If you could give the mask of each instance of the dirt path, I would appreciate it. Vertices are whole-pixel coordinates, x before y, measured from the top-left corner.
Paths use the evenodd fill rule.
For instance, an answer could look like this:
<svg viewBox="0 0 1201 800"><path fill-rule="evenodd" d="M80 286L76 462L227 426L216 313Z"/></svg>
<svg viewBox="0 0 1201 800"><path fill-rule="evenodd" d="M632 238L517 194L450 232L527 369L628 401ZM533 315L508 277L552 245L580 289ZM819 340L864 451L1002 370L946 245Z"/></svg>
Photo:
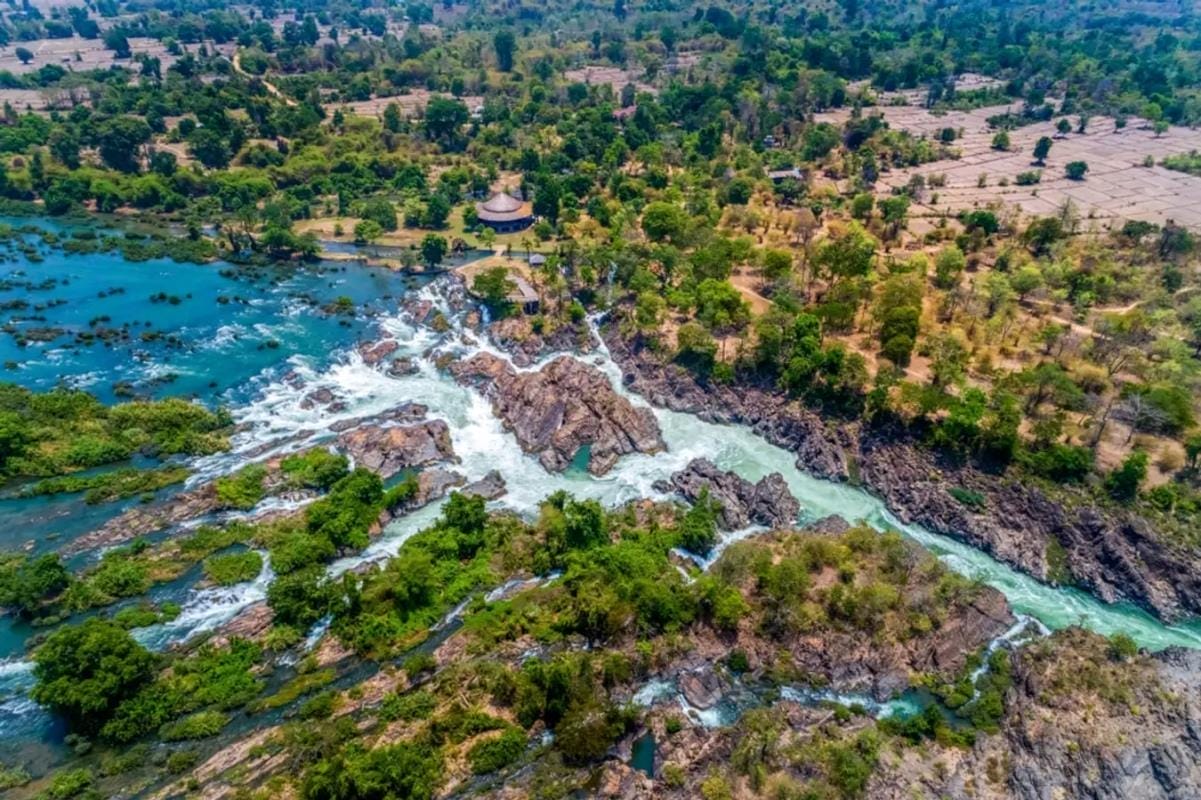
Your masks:
<svg viewBox="0 0 1201 800"><path fill-rule="evenodd" d="M252 75L244 70L241 65L240 57L240 53L235 51L232 60L233 69L239 74L251 80L257 80L265 87L269 94L281 100L288 106L297 106L296 101L285 96L276 86L265 79L264 77Z"/></svg>

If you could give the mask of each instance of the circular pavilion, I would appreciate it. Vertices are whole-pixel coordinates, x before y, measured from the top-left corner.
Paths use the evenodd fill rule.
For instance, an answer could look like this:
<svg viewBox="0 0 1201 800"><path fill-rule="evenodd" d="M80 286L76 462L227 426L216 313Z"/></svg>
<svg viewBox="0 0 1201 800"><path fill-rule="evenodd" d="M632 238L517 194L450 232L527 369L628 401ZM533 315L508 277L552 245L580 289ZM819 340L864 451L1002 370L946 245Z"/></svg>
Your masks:
<svg viewBox="0 0 1201 800"><path fill-rule="evenodd" d="M534 218L531 205L503 192L498 192L485 202L476 204L477 215L480 222L487 225L499 233L509 233L522 230L533 224Z"/></svg>

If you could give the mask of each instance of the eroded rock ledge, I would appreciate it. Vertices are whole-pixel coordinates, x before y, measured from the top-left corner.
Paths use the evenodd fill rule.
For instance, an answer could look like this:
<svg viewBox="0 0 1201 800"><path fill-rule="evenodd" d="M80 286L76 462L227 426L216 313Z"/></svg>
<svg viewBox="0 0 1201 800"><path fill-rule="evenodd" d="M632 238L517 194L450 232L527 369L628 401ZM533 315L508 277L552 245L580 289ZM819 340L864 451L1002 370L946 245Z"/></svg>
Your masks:
<svg viewBox="0 0 1201 800"><path fill-rule="evenodd" d="M708 459L693 459L684 469L672 475L669 481L656 482L655 489L662 492L674 491L690 503L695 503L704 490L708 490L710 498L722 506L717 518L719 526L726 530L739 530L755 523L773 528L790 527L796 523L801 507L780 474L772 473L754 484L733 472L720 470Z"/></svg>
<svg viewBox="0 0 1201 800"><path fill-rule="evenodd" d="M447 423L439 418L415 424L386 426L378 425L366 425L346 431L339 436L337 445L339 450L352 457L355 463L373 471L386 480L405 469L456 460Z"/></svg>
<svg viewBox="0 0 1201 800"><path fill-rule="evenodd" d="M1131 600L1166 620L1201 614L1201 555L1157 536L1149 522L1125 511L1082 505L1073 507L1052 499L1037 487L965 466L941 462L935 454L918 446L903 430L862 430L859 423L827 424L820 416L779 394L756 386L701 385L690 372L624 340L611 325L601 331L613 357L622 368L624 384L654 405L693 414L711 422L745 424L770 442L796 454L797 467L819 477L839 481L856 479L881 498L902 521L913 522L965 542L1041 580L1048 581L1061 572L1054 563L1059 553L1075 584L1107 602ZM965 488L983 497L979 507L970 508L948 494L951 488Z"/></svg>
<svg viewBox="0 0 1201 800"><path fill-rule="evenodd" d="M654 453L666 449L657 421L649 409L636 407L614 390L604 374L579 360L565 356L556 359L538 371L520 372L504 359L489 353L479 353L466 360L452 363L448 368L458 383L478 389L491 401L494 412L513 433L524 451L536 455L547 470L558 472L565 470L582 447L589 447L588 471L595 475L606 474L621 456L632 453Z"/></svg>

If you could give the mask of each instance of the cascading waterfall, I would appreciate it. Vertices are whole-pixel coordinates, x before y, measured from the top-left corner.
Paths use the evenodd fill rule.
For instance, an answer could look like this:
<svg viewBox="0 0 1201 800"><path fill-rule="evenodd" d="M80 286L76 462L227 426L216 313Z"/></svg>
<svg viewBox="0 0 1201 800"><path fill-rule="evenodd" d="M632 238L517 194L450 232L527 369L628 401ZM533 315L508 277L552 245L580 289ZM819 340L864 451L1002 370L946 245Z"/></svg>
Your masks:
<svg viewBox="0 0 1201 800"><path fill-rule="evenodd" d="M508 493L490 505L531 515L545 496L559 489L612 506L643 497L664 499L652 486L701 456L754 482L772 472L781 473L802 506L806 521L834 514L881 529L894 528L931 550L950 568L1003 591L1013 608L1051 630L1077 624L1107 635L1123 630L1142 646L1156 651L1172 645L1201 648L1201 625L1167 625L1131 605L1107 605L1079 591L1048 586L1018 572L967 545L898 520L876 498L859 489L819 479L798 470L793 454L769 443L744 426L711 424L688 414L653 408L668 447L666 453L625 455L607 475L598 478L581 471L549 475L534 458L523 453L482 396L455 383L425 356L436 346L463 358L482 350L505 355L462 326L461 315L453 314L433 283L416 292L417 299L432 303L452 324L446 336L412 323L404 313L382 320L381 329L400 343L396 356L412 358L419 368L413 375L394 376L367 365L354 349L321 371L308 359L293 356L288 363L293 376L265 383L255 401L232 411L239 428L230 452L194 461L200 481L233 471L249 459L330 441L334 424L387 411L404 401L421 403L450 426L453 443L461 462L456 468L470 480L478 480L496 468L507 481ZM246 607L264 599L273 574L267 561L257 580L234 587L190 591L178 619L134 632L144 644L157 650L221 626ZM335 561L328 570L334 575L393 556L410 536L434 522L443 503L437 502L392 522L363 552ZM0 697L22 697L31 683L28 662L16 660L0 664ZM599 336L600 348L584 359L603 371L619 393L642 407L647 402L624 387L619 369ZM304 394L318 388L329 388L344 404L339 411L304 406ZM717 551L756 531L750 529L722 536ZM8 720L6 705L0 705L0 727ZM557 353L524 370L537 369ZM304 381L304 391L296 390L296 377ZM595 333L599 319L590 319Z"/></svg>

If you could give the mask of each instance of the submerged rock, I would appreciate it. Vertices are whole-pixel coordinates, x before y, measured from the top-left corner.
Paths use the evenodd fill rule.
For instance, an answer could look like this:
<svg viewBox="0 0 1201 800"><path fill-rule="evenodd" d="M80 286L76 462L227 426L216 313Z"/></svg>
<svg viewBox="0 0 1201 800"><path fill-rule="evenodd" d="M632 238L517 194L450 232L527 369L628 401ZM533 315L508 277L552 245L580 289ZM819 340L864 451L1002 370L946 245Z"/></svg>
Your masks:
<svg viewBox="0 0 1201 800"><path fill-rule="evenodd" d="M401 377L411 375L417 373L419 368L413 358L409 357L399 357L392 360L387 370L388 375L395 377Z"/></svg>
<svg viewBox="0 0 1201 800"><path fill-rule="evenodd" d="M602 372L571 357L559 357L536 372L519 372L505 360L489 353L479 353L467 360L450 364L450 372L459 383L479 389L491 401L494 412L514 434L525 452L537 455L543 466L550 471L561 472L567 468L581 448L588 447L588 471L595 475L602 475L609 471L620 456L631 453L654 453L666 449L657 421L650 409L637 407L615 392Z"/></svg>
<svg viewBox="0 0 1201 800"><path fill-rule="evenodd" d="M365 364L369 366L374 366L381 363L399 348L399 343L391 338L376 342L366 342L359 345L358 351Z"/></svg>
<svg viewBox="0 0 1201 800"><path fill-rule="evenodd" d="M410 425L395 425L386 427L374 424L366 425L344 432L338 438L338 448L352 457L356 463L375 472L385 479L392 477L402 470L447 461L456 461L447 423L438 419Z"/></svg>
<svg viewBox="0 0 1201 800"><path fill-rule="evenodd" d="M693 459L684 469L672 475L669 481L659 481L654 488L660 491L673 490L693 504L707 488L710 498L722 505L717 522L724 530L739 530L753 523L775 528L788 527L796 523L801 505L791 493L782 475L774 472L753 484L731 471L723 471L706 459Z"/></svg>

